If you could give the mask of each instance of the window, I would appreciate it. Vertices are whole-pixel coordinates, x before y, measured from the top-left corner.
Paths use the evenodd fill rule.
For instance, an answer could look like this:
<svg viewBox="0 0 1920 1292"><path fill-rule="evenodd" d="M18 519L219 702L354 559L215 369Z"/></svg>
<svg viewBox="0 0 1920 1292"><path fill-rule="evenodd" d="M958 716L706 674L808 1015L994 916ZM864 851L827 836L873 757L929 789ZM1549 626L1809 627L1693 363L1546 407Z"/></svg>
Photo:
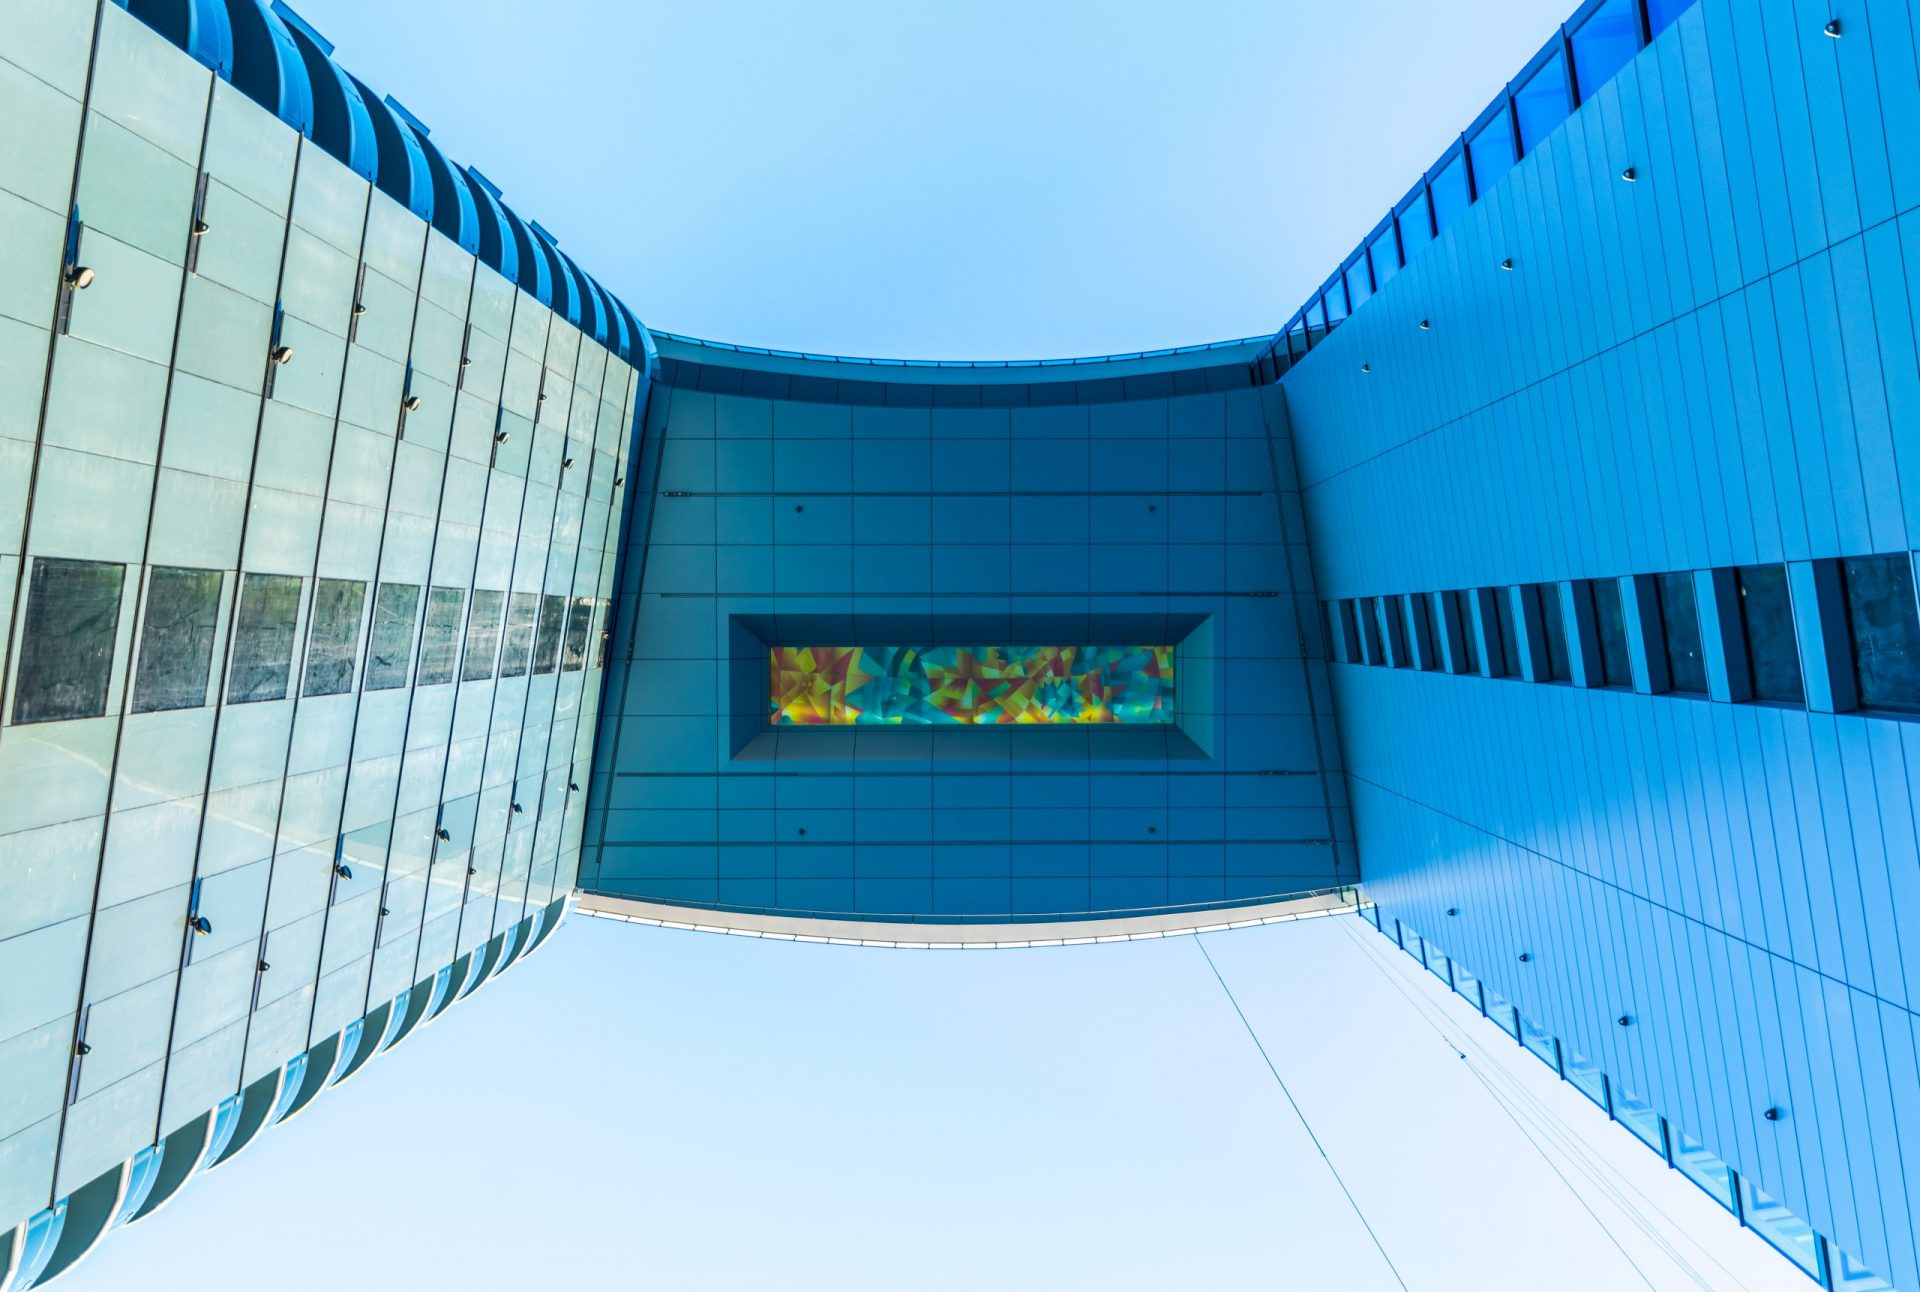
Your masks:
<svg viewBox="0 0 1920 1292"><path fill-rule="evenodd" d="M207 702L209 677L222 580L220 571L155 567L149 579L132 708L133 713L141 713L199 707Z"/></svg>
<svg viewBox="0 0 1920 1292"><path fill-rule="evenodd" d="M1514 141L1507 104L1503 101L1491 119L1470 139L1469 148L1475 195L1482 198L1512 166L1515 160Z"/></svg>
<svg viewBox="0 0 1920 1292"><path fill-rule="evenodd" d="M1410 262L1414 255L1432 240L1433 232L1427 196L1423 187L1399 211L1396 220L1400 246L1404 253L1404 260Z"/></svg>
<svg viewBox="0 0 1920 1292"><path fill-rule="evenodd" d="M1920 613L1916 609L1911 557L1904 552L1899 555L1845 558L1841 566L1859 702L1861 708L1920 712Z"/></svg>
<svg viewBox="0 0 1920 1292"><path fill-rule="evenodd" d="M1477 978L1456 961L1452 966L1452 986L1457 993L1467 1000L1476 1008L1480 1008L1482 1003L1481 986Z"/></svg>
<svg viewBox="0 0 1920 1292"><path fill-rule="evenodd" d="M1806 1221L1742 1177L1740 1183L1742 1194L1741 1219L1815 1280L1822 1279L1819 1237Z"/></svg>
<svg viewBox="0 0 1920 1292"><path fill-rule="evenodd" d="M1547 681L1571 681L1571 676L1564 618L1557 584L1533 584L1533 594L1537 599L1543 632L1547 669Z"/></svg>
<svg viewBox="0 0 1920 1292"><path fill-rule="evenodd" d="M1520 646L1515 630L1512 588L1496 588L1491 590L1496 612L1493 628L1497 631L1502 673L1507 676L1524 677L1520 662ZM1493 654L1494 643L1488 642L1488 654Z"/></svg>
<svg viewBox="0 0 1920 1292"><path fill-rule="evenodd" d="M1631 665L1624 619L1620 582L1616 579L1597 579L1591 583L1601 668L1600 684L1604 686L1630 688L1632 684Z"/></svg>
<svg viewBox="0 0 1920 1292"><path fill-rule="evenodd" d="M1535 1026L1532 1022L1520 1015L1519 1024L1519 1038L1522 1044L1556 1072L1560 1071L1559 1043L1556 1038Z"/></svg>
<svg viewBox="0 0 1920 1292"><path fill-rule="evenodd" d="M1478 640L1471 608L1471 596L1463 597L1460 593L1450 592L1442 595L1452 600L1451 615L1458 620L1461 655L1456 672L1477 673L1481 671L1481 664Z"/></svg>
<svg viewBox="0 0 1920 1292"><path fill-rule="evenodd" d="M1436 235L1451 225L1455 218L1467 209L1470 201L1466 155L1462 152L1457 154L1430 181L1430 191Z"/></svg>
<svg viewBox="0 0 1920 1292"><path fill-rule="evenodd" d="M1381 655L1378 638L1378 621L1369 601L1361 601L1356 604L1361 656L1360 663L1371 665L1381 662Z"/></svg>
<svg viewBox="0 0 1920 1292"><path fill-rule="evenodd" d="M366 582L329 579L316 580L303 690L306 696L330 696L350 692L354 682L361 624L365 602Z"/></svg>
<svg viewBox="0 0 1920 1292"><path fill-rule="evenodd" d="M500 672L502 678L526 676L530 662L540 597L536 593L520 592L510 596L505 636L505 643Z"/></svg>
<svg viewBox="0 0 1920 1292"><path fill-rule="evenodd" d="M1347 287L1348 296L1352 309L1356 310L1373 294L1366 255L1362 254L1358 260L1346 270L1344 276Z"/></svg>
<svg viewBox="0 0 1920 1292"><path fill-rule="evenodd" d="M295 575L243 574L227 689L227 702L237 704L286 699L299 611L302 580Z"/></svg>
<svg viewBox="0 0 1920 1292"><path fill-rule="evenodd" d="M1395 618L1398 612L1397 598L1389 597L1373 598L1373 606L1379 622L1379 636L1382 652L1382 662L1397 668L1407 668L1410 663L1404 624Z"/></svg>
<svg viewBox="0 0 1920 1292"><path fill-rule="evenodd" d="M103 716L107 704L125 565L36 557L33 562L13 705L13 723L20 724Z"/></svg>
<svg viewBox="0 0 1920 1292"><path fill-rule="evenodd" d="M584 597L575 597L570 608L562 654L562 671L581 671L586 662L594 605L592 599Z"/></svg>
<svg viewBox="0 0 1920 1292"><path fill-rule="evenodd" d="M1652 35L1656 37L1672 23L1679 15L1693 4L1696 0L1647 0L1646 6Z"/></svg>
<svg viewBox="0 0 1920 1292"><path fill-rule="evenodd" d="M541 609L536 638L533 669L535 675L553 672L556 668L563 632L567 598L559 595L547 595L542 598Z"/></svg>
<svg viewBox="0 0 1920 1292"><path fill-rule="evenodd" d="M1640 20L1636 0L1607 0L1573 33L1571 40L1576 77L1581 100L1586 101L1617 74L1640 48Z"/></svg>
<svg viewBox="0 0 1920 1292"><path fill-rule="evenodd" d="M462 613L465 602L465 590L456 587L434 586L429 591L421 644L417 680L419 687L452 682L459 648Z"/></svg>
<svg viewBox="0 0 1920 1292"><path fill-rule="evenodd" d="M1655 576L1660 609L1665 656L1672 691L1706 695L1708 688L1694 582L1691 573L1674 573Z"/></svg>
<svg viewBox="0 0 1920 1292"><path fill-rule="evenodd" d="M501 617L506 595L503 591L476 589L473 594L467 628L465 653L461 674L462 681L484 680L492 677L501 636Z"/></svg>
<svg viewBox="0 0 1920 1292"><path fill-rule="evenodd" d="M1370 245L1369 255L1375 283L1383 288L1400 267L1398 250L1393 227L1390 223Z"/></svg>
<svg viewBox="0 0 1920 1292"><path fill-rule="evenodd" d="M1594 1062L1586 1058L1577 1051L1567 1048L1565 1078L1603 1110L1609 1110L1607 1077Z"/></svg>
<svg viewBox="0 0 1920 1292"><path fill-rule="evenodd" d="M612 621L611 615L612 601L602 598L598 603L600 610L600 620L594 669L600 670L605 668L609 655Z"/></svg>
<svg viewBox="0 0 1920 1292"><path fill-rule="evenodd" d="M1672 1164L1729 1211L1735 1210L1735 1205L1731 1174L1726 1163L1710 1152L1699 1142L1677 1128L1671 1128L1673 1135Z"/></svg>
<svg viewBox="0 0 1920 1292"><path fill-rule="evenodd" d="M1431 611L1431 601L1427 596L1416 594L1404 598L1406 623L1404 630L1408 638L1408 662L1423 670L1434 670L1437 666Z"/></svg>
<svg viewBox="0 0 1920 1292"><path fill-rule="evenodd" d="M1548 134L1564 120L1570 110L1570 90L1563 56L1556 51L1515 94L1514 101L1523 154L1530 154Z"/></svg>
<svg viewBox="0 0 1920 1292"><path fill-rule="evenodd" d="M1349 313L1342 278L1336 277L1335 281L1325 290L1324 296L1325 314L1329 327L1336 325L1344 320Z"/></svg>
<svg viewBox="0 0 1920 1292"><path fill-rule="evenodd" d="M1495 1022L1509 1035L1518 1040L1517 1013L1505 997L1493 989L1482 984L1482 1010L1489 1019Z"/></svg>
<svg viewBox="0 0 1920 1292"><path fill-rule="evenodd" d="M384 583L379 585L376 592L365 686L366 690L383 690L405 687L408 680L415 623L419 611L420 585Z"/></svg>
<svg viewBox="0 0 1920 1292"><path fill-rule="evenodd" d="M1738 568L1736 582L1754 699L1759 700L1805 703L1793 613L1784 565L1757 565Z"/></svg>
<svg viewBox="0 0 1920 1292"><path fill-rule="evenodd" d="M1614 1087L1613 1092L1615 1117L1649 1147L1664 1157L1666 1152L1661 1116L1645 1100L1623 1087Z"/></svg>

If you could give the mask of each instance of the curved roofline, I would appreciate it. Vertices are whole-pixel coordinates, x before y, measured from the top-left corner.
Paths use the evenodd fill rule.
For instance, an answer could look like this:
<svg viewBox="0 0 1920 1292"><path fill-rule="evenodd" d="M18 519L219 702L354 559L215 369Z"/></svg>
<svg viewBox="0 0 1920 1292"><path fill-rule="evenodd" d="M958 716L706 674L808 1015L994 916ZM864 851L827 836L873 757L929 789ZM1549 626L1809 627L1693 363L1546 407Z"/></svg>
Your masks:
<svg viewBox="0 0 1920 1292"><path fill-rule="evenodd" d="M786 359L886 367L929 369L993 369L1054 367L1109 363L1190 355L1242 347L1264 346L1273 339L1270 333L1205 343L1140 351L1054 359L976 360L931 360L864 357L793 351L717 341L677 334L658 328L648 328L655 340L733 353Z"/></svg>

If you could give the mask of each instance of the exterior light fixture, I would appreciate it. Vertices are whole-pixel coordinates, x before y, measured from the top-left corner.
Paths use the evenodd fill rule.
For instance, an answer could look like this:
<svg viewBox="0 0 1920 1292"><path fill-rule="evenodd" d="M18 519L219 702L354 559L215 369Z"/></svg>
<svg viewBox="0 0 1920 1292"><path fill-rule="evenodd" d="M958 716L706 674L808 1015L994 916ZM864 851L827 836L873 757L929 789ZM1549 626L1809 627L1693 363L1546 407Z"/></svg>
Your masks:
<svg viewBox="0 0 1920 1292"><path fill-rule="evenodd" d="M271 968L271 964L264 960L257 961L257 972L262 973L268 972Z"/></svg>
<svg viewBox="0 0 1920 1292"><path fill-rule="evenodd" d="M339 878L350 881L353 877L351 869L348 865L343 862L335 863L334 870Z"/></svg>
<svg viewBox="0 0 1920 1292"><path fill-rule="evenodd" d="M1431 325L1429 320L1423 318L1419 323L1420 330L1430 330Z"/></svg>
<svg viewBox="0 0 1920 1292"><path fill-rule="evenodd" d="M420 395L414 394L406 397L402 402L403 409L408 412L417 412L421 406L422 401Z"/></svg>
<svg viewBox="0 0 1920 1292"><path fill-rule="evenodd" d="M195 915L189 918L189 928L197 935L203 936L211 933L213 928L211 922L204 916Z"/></svg>
<svg viewBox="0 0 1920 1292"><path fill-rule="evenodd" d="M1523 952L1519 954L1518 959L1521 963L1528 963L1531 959L1531 955L1527 952Z"/></svg>
<svg viewBox="0 0 1920 1292"><path fill-rule="evenodd" d="M382 906L379 913L382 918L392 915L389 907Z"/></svg>
<svg viewBox="0 0 1920 1292"><path fill-rule="evenodd" d="M620 486L624 484L624 476L618 475L613 477L612 484L616 487Z"/></svg>
<svg viewBox="0 0 1920 1292"><path fill-rule="evenodd" d="M470 865L467 872L468 876L471 877L478 874L477 867Z"/></svg>
<svg viewBox="0 0 1920 1292"><path fill-rule="evenodd" d="M460 367L464 369L471 366L472 361L469 356L463 355L460 361Z"/></svg>
<svg viewBox="0 0 1920 1292"><path fill-rule="evenodd" d="M568 788L569 792L578 792L580 788L577 782L571 781L568 784Z"/></svg>
<svg viewBox="0 0 1920 1292"><path fill-rule="evenodd" d="M192 227L190 232L190 236L197 238L204 236L210 231L210 226L203 221L196 221Z"/></svg>
<svg viewBox="0 0 1920 1292"><path fill-rule="evenodd" d="M1370 373L1371 371L1370 363L1362 363L1360 370L1363 374Z"/></svg>
<svg viewBox="0 0 1920 1292"><path fill-rule="evenodd" d="M563 458L562 465L562 469L571 469L574 465L575 460L571 457Z"/></svg>
<svg viewBox="0 0 1920 1292"><path fill-rule="evenodd" d="M1457 907L1448 907L1446 913L1449 917L1457 917L1458 913L1459 913Z"/></svg>
<svg viewBox="0 0 1920 1292"><path fill-rule="evenodd" d="M352 316L356 318L364 316L367 311L365 305L357 301L352 308Z"/></svg>
<svg viewBox="0 0 1920 1292"><path fill-rule="evenodd" d="M806 833L806 828L803 826L797 828L797 834L803 837Z"/></svg>
<svg viewBox="0 0 1920 1292"><path fill-rule="evenodd" d="M1623 1014L1618 1017L1617 1022L1620 1027L1627 1027L1631 1025L1633 1020L1631 1015L1627 1014Z"/></svg>
<svg viewBox="0 0 1920 1292"><path fill-rule="evenodd" d="M515 801L511 803L511 809L513 813L518 814L523 813L523 807L519 802Z"/></svg>
<svg viewBox="0 0 1920 1292"><path fill-rule="evenodd" d="M1831 38L1839 38L1842 33L1842 27L1839 18L1828 20L1823 29L1824 34Z"/></svg>
<svg viewBox="0 0 1920 1292"><path fill-rule="evenodd" d="M69 287L76 289L85 289L94 281L95 273L90 267L82 266L74 266L68 270L65 276L65 281Z"/></svg>
<svg viewBox="0 0 1920 1292"><path fill-rule="evenodd" d="M496 444L503 444L507 442L509 438L509 434L505 429L496 431L493 438Z"/></svg>
<svg viewBox="0 0 1920 1292"><path fill-rule="evenodd" d="M547 401L548 396L543 392L538 394L537 398L537 402L543 403Z"/></svg>
<svg viewBox="0 0 1920 1292"><path fill-rule="evenodd" d="M1628 166L1621 171L1621 179L1626 182L1635 182L1637 175L1636 169L1632 166Z"/></svg>
<svg viewBox="0 0 1920 1292"><path fill-rule="evenodd" d="M75 1052L78 1056L83 1057L88 1055L92 1052L92 1048L90 1044L84 1040L76 1041Z"/></svg>
<svg viewBox="0 0 1920 1292"><path fill-rule="evenodd" d="M1500 263L1500 268L1504 271L1512 271L1514 267L1514 261L1510 258L1505 258Z"/></svg>
<svg viewBox="0 0 1920 1292"><path fill-rule="evenodd" d="M1770 1106L1763 1111L1763 1118L1771 1122L1776 1122L1782 1119L1783 1112L1778 1106Z"/></svg>
<svg viewBox="0 0 1920 1292"><path fill-rule="evenodd" d="M449 842L451 837L449 831L443 827L437 827L435 833L437 839L443 842Z"/></svg>
<svg viewBox="0 0 1920 1292"><path fill-rule="evenodd" d="M293 348L289 345L281 345L273 349L270 354L271 361L276 365L284 366L293 358Z"/></svg>

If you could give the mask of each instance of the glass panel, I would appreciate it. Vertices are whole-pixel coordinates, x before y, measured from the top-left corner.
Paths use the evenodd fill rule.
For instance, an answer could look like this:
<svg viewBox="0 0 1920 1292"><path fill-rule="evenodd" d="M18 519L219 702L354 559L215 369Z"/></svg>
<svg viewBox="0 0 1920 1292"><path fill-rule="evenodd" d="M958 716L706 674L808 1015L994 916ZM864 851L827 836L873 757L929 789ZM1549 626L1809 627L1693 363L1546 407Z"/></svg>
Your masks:
<svg viewBox="0 0 1920 1292"><path fill-rule="evenodd" d="M1458 215L1466 210L1470 200L1465 155L1456 156L1434 176L1429 185L1436 231L1444 231Z"/></svg>
<svg viewBox="0 0 1920 1292"><path fill-rule="evenodd" d="M1324 300L1327 320L1330 326L1336 324L1345 319L1349 311L1342 282L1337 281L1325 291Z"/></svg>
<svg viewBox="0 0 1920 1292"><path fill-rule="evenodd" d="M228 703L245 703L278 700L286 698L300 601L301 578L288 575L247 574L243 576L227 692Z"/></svg>
<svg viewBox="0 0 1920 1292"><path fill-rule="evenodd" d="M1652 1150L1664 1156L1665 1148L1660 1116L1645 1100L1623 1087L1615 1087L1613 1093L1615 1117Z"/></svg>
<svg viewBox="0 0 1920 1292"><path fill-rule="evenodd" d="M1373 607L1379 623L1379 638L1382 648L1382 662L1395 667L1403 668L1409 665L1408 652L1403 640L1396 643L1391 616L1397 613L1396 599L1384 597L1373 598ZM1395 652L1391 660L1386 658L1386 653L1390 648ZM1401 626L1404 635L1404 622Z"/></svg>
<svg viewBox="0 0 1920 1292"><path fill-rule="evenodd" d="M13 721L18 724L102 716L106 710L125 565L43 558L34 559L14 698Z"/></svg>
<svg viewBox="0 0 1920 1292"><path fill-rule="evenodd" d="M1450 966L1449 958L1440 949L1429 942L1426 946L1426 968L1451 987Z"/></svg>
<svg viewBox="0 0 1920 1292"><path fill-rule="evenodd" d="M1356 618L1359 631L1362 663L1372 665L1380 662L1381 654L1379 649L1377 620L1368 602L1360 602Z"/></svg>
<svg viewBox="0 0 1920 1292"><path fill-rule="evenodd" d="M1509 116L1503 103L1501 110L1468 142L1476 196L1483 197L1511 167L1515 160L1513 139Z"/></svg>
<svg viewBox="0 0 1920 1292"><path fill-rule="evenodd" d="M1620 586L1617 579L1600 579L1592 582L1597 635L1601 658L1602 684L1609 687L1632 687L1632 676Z"/></svg>
<svg viewBox="0 0 1920 1292"><path fill-rule="evenodd" d="M1518 1038L1516 1012L1509 1001L1498 992L1482 983L1482 1009L1488 1018L1496 1023L1509 1035Z"/></svg>
<svg viewBox="0 0 1920 1292"><path fill-rule="evenodd" d="M604 668L607 662L611 635L611 600L602 599L597 602L599 609L599 627L594 667L597 671Z"/></svg>
<svg viewBox="0 0 1920 1292"><path fill-rule="evenodd" d="M1571 36L1576 75L1582 103L1588 99L1616 75L1640 48L1640 23L1637 0L1606 0Z"/></svg>
<svg viewBox="0 0 1920 1292"><path fill-rule="evenodd" d="M562 639L567 598L559 595L547 595L542 598L536 641L533 670L537 675L555 671Z"/></svg>
<svg viewBox="0 0 1920 1292"><path fill-rule="evenodd" d="M1828 1249L1832 1284L1836 1292L1892 1292L1893 1285L1830 1243Z"/></svg>
<svg viewBox="0 0 1920 1292"><path fill-rule="evenodd" d="M1531 153L1546 136L1564 120L1570 110L1570 93L1563 56L1556 51L1515 94L1514 102L1523 153Z"/></svg>
<svg viewBox="0 0 1920 1292"><path fill-rule="evenodd" d="M1402 948L1413 958L1424 966L1425 962L1425 945L1423 939L1412 930L1401 926L1401 938Z"/></svg>
<svg viewBox="0 0 1920 1292"><path fill-rule="evenodd" d="M1400 246L1404 253L1404 259L1409 262L1424 247L1429 244L1432 238L1431 216L1425 194L1423 190L1396 218ZM1380 270L1376 264L1377 275Z"/></svg>
<svg viewBox="0 0 1920 1292"><path fill-rule="evenodd" d="M562 655L562 667L564 671L579 671L585 667L594 605L592 599L576 596L570 608Z"/></svg>
<svg viewBox="0 0 1920 1292"><path fill-rule="evenodd" d="M1481 1005L1481 988L1478 979L1456 961L1452 966L1452 983L1454 990L1478 1009Z"/></svg>
<svg viewBox="0 0 1920 1292"><path fill-rule="evenodd" d="M1903 552L1899 555L1845 558L1842 568L1860 707L1920 713L1920 611L1916 610L1911 558Z"/></svg>
<svg viewBox="0 0 1920 1292"><path fill-rule="evenodd" d="M1784 565L1758 565L1738 568L1735 575L1755 699L1804 703L1804 696L1793 614Z"/></svg>
<svg viewBox="0 0 1920 1292"><path fill-rule="evenodd" d="M1399 258L1393 230L1390 226L1374 239L1369 248L1369 256L1375 283L1383 288L1399 268Z"/></svg>
<svg viewBox="0 0 1920 1292"><path fill-rule="evenodd" d="M1819 1238L1807 1222L1743 1177L1739 1180L1742 1191L1742 1213L1743 1221L1815 1280L1821 1278Z"/></svg>
<svg viewBox="0 0 1920 1292"><path fill-rule="evenodd" d="M1537 584L1532 587L1537 598L1543 631L1548 681L1570 681L1571 677L1564 622L1560 595L1557 584Z"/></svg>
<svg viewBox="0 0 1920 1292"><path fill-rule="evenodd" d="M362 581L322 579L317 581L303 689L306 696L325 696L343 694L353 689L361 622L364 611L366 584Z"/></svg>
<svg viewBox="0 0 1920 1292"><path fill-rule="evenodd" d="M1166 646L798 646L771 648L769 708L771 725L982 725L1076 723L1162 724L1171 722L1174 699L1174 647Z"/></svg>
<svg viewBox="0 0 1920 1292"><path fill-rule="evenodd" d="M407 584L380 584L376 592L374 613L365 686L367 690L396 689L407 685L415 622L419 608L420 586Z"/></svg>
<svg viewBox="0 0 1920 1292"><path fill-rule="evenodd" d="M505 645L500 672L502 678L524 676L528 670L540 600L537 593L514 593L510 596L505 638Z"/></svg>
<svg viewBox="0 0 1920 1292"><path fill-rule="evenodd" d="M1705 1148L1701 1143L1677 1128L1669 1126L1674 1141L1672 1161L1674 1165L1729 1211L1735 1210L1730 1171L1726 1164Z"/></svg>
<svg viewBox="0 0 1920 1292"><path fill-rule="evenodd" d="M1671 24L1676 17L1694 4L1698 0L1645 0L1651 33L1656 37Z"/></svg>
<svg viewBox="0 0 1920 1292"><path fill-rule="evenodd" d="M1492 592L1496 610L1496 623L1503 674L1517 678L1525 676L1520 666L1519 645L1514 622L1512 590L1508 588L1494 588Z"/></svg>
<svg viewBox="0 0 1920 1292"><path fill-rule="evenodd" d="M500 640L502 611L506 596L504 591L476 589L473 594L467 629L465 654L461 674L462 681L482 680L492 677Z"/></svg>
<svg viewBox="0 0 1920 1292"><path fill-rule="evenodd" d="M223 574L218 571L158 567L151 571L132 708L137 713L196 707L205 705Z"/></svg>
<svg viewBox="0 0 1920 1292"><path fill-rule="evenodd" d="M1688 572L1655 576L1661 612L1665 653L1672 688L1675 692L1705 694L1708 690L1703 650L1693 578Z"/></svg>
<svg viewBox="0 0 1920 1292"><path fill-rule="evenodd" d="M1519 1038L1524 1046L1557 1072L1560 1068L1558 1045L1554 1037L1540 1029L1522 1016L1519 1021L1520 1029Z"/></svg>
<svg viewBox="0 0 1920 1292"><path fill-rule="evenodd" d="M1408 638L1408 663L1424 670L1436 669L1436 647L1432 630L1430 599L1420 595L1414 595L1400 600L1403 610L1404 630Z"/></svg>
<svg viewBox="0 0 1920 1292"><path fill-rule="evenodd" d="M1608 1108L1606 1078L1597 1065L1569 1047L1566 1051L1566 1061L1565 1078L1603 1110Z"/></svg>
<svg viewBox="0 0 1920 1292"><path fill-rule="evenodd" d="M1372 289L1366 257L1363 255L1360 260L1346 270L1344 275L1351 307L1356 310L1371 296Z"/></svg>
<svg viewBox="0 0 1920 1292"><path fill-rule="evenodd" d="M456 587L435 586L430 589L422 635L417 680L419 686L437 685L452 681L459 648L462 613L465 602L465 590Z"/></svg>
<svg viewBox="0 0 1920 1292"><path fill-rule="evenodd" d="M1452 598L1460 627L1460 639L1463 668L1459 671L1478 674L1481 668L1481 662L1478 637L1472 615L1470 601L1458 593L1448 593L1444 596Z"/></svg>

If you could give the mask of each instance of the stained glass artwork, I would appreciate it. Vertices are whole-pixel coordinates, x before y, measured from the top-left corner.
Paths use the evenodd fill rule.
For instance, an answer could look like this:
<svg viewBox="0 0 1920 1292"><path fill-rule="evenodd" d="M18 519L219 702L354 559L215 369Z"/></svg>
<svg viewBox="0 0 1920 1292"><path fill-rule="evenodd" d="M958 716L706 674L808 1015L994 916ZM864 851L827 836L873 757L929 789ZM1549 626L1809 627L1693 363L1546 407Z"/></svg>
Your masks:
<svg viewBox="0 0 1920 1292"><path fill-rule="evenodd" d="M769 713L772 725L973 725L1091 723L1150 724L1173 722L1174 650L1173 646L793 646L771 648Z"/></svg>

